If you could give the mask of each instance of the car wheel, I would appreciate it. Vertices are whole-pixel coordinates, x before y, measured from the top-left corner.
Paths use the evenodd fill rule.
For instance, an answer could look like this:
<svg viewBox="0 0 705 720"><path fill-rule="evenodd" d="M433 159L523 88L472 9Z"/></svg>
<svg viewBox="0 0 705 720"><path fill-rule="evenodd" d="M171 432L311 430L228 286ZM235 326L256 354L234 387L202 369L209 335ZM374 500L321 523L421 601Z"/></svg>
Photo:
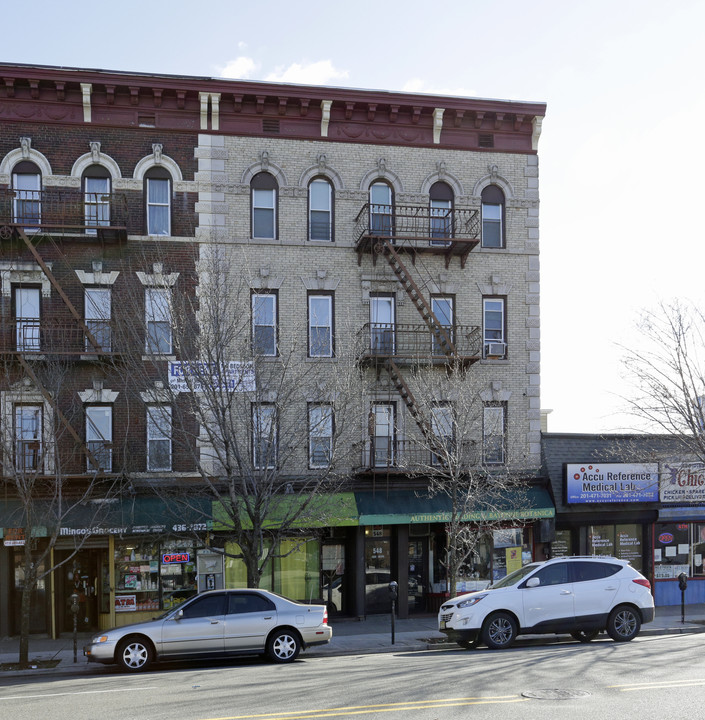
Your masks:
<svg viewBox="0 0 705 720"><path fill-rule="evenodd" d="M639 633L641 626L641 619L638 612L633 608L626 606L619 606L612 611L608 619L607 626L607 632L614 641L619 642L624 642L632 640Z"/></svg>
<svg viewBox="0 0 705 720"><path fill-rule="evenodd" d="M301 643L298 635L294 632L286 630L279 630L272 634L269 639L267 645L267 653L270 659L275 662L282 663L291 662L295 660L299 653L301 648Z"/></svg>
<svg viewBox="0 0 705 720"><path fill-rule="evenodd" d="M576 640L582 643L586 643L591 641L597 637L599 633L599 630L578 630L570 633L571 636Z"/></svg>
<svg viewBox="0 0 705 720"><path fill-rule="evenodd" d="M154 654L150 643L138 638L127 638L121 642L118 647L116 656L118 664L124 671L135 672L144 670L152 663Z"/></svg>
<svg viewBox="0 0 705 720"><path fill-rule="evenodd" d="M489 649L501 649L508 648L515 641L517 634L517 625L515 620L507 613L495 613L488 618L485 622L482 629L482 639Z"/></svg>

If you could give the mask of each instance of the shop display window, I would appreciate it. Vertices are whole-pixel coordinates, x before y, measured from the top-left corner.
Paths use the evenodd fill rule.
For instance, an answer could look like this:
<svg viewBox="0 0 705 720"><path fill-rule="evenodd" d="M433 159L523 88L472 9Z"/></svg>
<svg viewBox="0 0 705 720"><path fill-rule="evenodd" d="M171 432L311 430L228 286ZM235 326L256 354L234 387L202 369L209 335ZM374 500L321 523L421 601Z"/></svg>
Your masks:
<svg viewBox="0 0 705 720"><path fill-rule="evenodd" d="M705 524L697 523L657 523L655 527L654 544L654 575L656 579L675 579L682 572L691 577L705 575L705 569L703 564L705 555Z"/></svg>
<svg viewBox="0 0 705 720"><path fill-rule="evenodd" d="M130 542L115 545L115 612L129 612L159 609L159 548L157 543L150 542L144 543Z"/></svg>
<svg viewBox="0 0 705 720"><path fill-rule="evenodd" d="M503 528L493 531L493 556L492 577L493 583L532 561L531 542L531 530L527 528Z"/></svg>
<svg viewBox="0 0 705 720"><path fill-rule="evenodd" d="M321 597L319 570L321 561L320 556L320 542L312 540L293 539L280 542L280 557L274 559L274 591L292 599L304 601Z"/></svg>
<svg viewBox="0 0 705 720"><path fill-rule="evenodd" d="M556 530L555 537L551 544L551 557L564 557L573 555L571 530Z"/></svg>
<svg viewBox="0 0 705 720"><path fill-rule="evenodd" d="M196 557L193 543L180 541L171 541L161 544L160 561L160 576L162 595L162 606L165 611L178 605L183 601L197 593L196 578Z"/></svg>
<svg viewBox="0 0 705 720"><path fill-rule="evenodd" d="M642 526L638 524L617 524L615 525L594 525L588 527L588 554L599 556L609 556L628 561L638 572L643 570L643 553Z"/></svg>
<svg viewBox="0 0 705 720"><path fill-rule="evenodd" d="M247 571L246 566L242 558L237 557L241 552L239 547L236 543L230 542L225 545L224 569L225 583L225 587L230 588L247 588ZM266 590L273 590L271 564L269 561L265 567L260 580L259 587ZM267 548L270 542L265 541Z"/></svg>

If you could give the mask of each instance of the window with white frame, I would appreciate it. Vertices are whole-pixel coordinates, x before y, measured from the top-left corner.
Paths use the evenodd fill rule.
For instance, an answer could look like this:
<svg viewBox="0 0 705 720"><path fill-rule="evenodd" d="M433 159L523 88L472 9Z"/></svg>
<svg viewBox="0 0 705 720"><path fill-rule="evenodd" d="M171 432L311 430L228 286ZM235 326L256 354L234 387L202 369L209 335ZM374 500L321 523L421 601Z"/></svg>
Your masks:
<svg viewBox="0 0 705 720"><path fill-rule="evenodd" d="M42 447L42 405L17 404L14 408L14 424L15 466L18 472L35 472L41 469Z"/></svg>
<svg viewBox="0 0 705 720"><path fill-rule="evenodd" d="M277 235L277 218L278 186L275 178L267 172L261 172L254 176L251 182L252 226L252 237L260 239L275 239Z"/></svg>
<svg viewBox="0 0 705 720"><path fill-rule="evenodd" d="M171 178L165 170L158 168L153 168L148 171L145 178L147 229L147 234L151 236L169 236L171 232Z"/></svg>
<svg viewBox="0 0 705 720"><path fill-rule="evenodd" d="M268 356L277 356L277 293L253 293L251 297L252 329L253 352L257 355Z"/></svg>
<svg viewBox="0 0 705 720"><path fill-rule="evenodd" d="M110 226L110 206L111 178L107 168L99 165L91 165L84 173L83 179L84 191L84 208L86 233L94 235L98 232L96 228Z"/></svg>
<svg viewBox="0 0 705 720"><path fill-rule="evenodd" d="M333 407L329 404L309 404L309 468L325 468L330 464L332 457L333 433Z"/></svg>
<svg viewBox="0 0 705 720"><path fill-rule="evenodd" d="M267 403L252 404L252 440L253 468L258 469L271 469L276 466L277 452L277 428L276 405Z"/></svg>
<svg viewBox="0 0 705 720"><path fill-rule="evenodd" d="M505 462L506 442L506 405L499 403L495 404L488 404L483 407L483 457L485 464L502 464Z"/></svg>
<svg viewBox="0 0 705 720"><path fill-rule="evenodd" d="M316 178L309 185L309 240L333 241L333 192L331 184L327 179Z"/></svg>
<svg viewBox="0 0 705 720"><path fill-rule="evenodd" d="M393 213L394 209L392 188L385 182L378 181L372 184L369 191L370 215L370 231L372 235L391 236L393 231Z"/></svg>
<svg viewBox="0 0 705 720"><path fill-rule="evenodd" d="M145 288L146 353L153 354L170 355L172 351L172 323L170 303L170 290L165 288Z"/></svg>
<svg viewBox="0 0 705 720"><path fill-rule="evenodd" d="M482 229L482 247L489 248L505 248L504 213L505 201L504 194L498 186L494 185L489 185L482 190L481 197Z"/></svg>
<svg viewBox="0 0 705 720"><path fill-rule="evenodd" d="M172 467L172 408L167 405L148 405L147 410L147 471L170 471Z"/></svg>
<svg viewBox="0 0 705 720"><path fill-rule="evenodd" d="M502 358L506 356L506 336L505 329L506 325L505 312L505 301L503 298L491 297L485 297L483 300L483 320L484 356L492 358Z"/></svg>
<svg viewBox="0 0 705 720"><path fill-rule="evenodd" d="M91 461L90 457L87 458L87 469L90 471L98 469L109 472L112 468L112 406L86 406L86 442L88 450L95 460L98 467Z"/></svg>
<svg viewBox="0 0 705 720"><path fill-rule="evenodd" d="M30 287L14 287L14 302L16 337L16 347L18 351L35 352L41 350L40 315L40 288Z"/></svg>
<svg viewBox="0 0 705 720"><path fill-rule="evenodd" d="M84 289L84 303L85 323L88 330L95 340L102 351L107 352L111 351L111 288L89 288ZM95 347L86 336L85 347L87 351L95 351Z"/></svg>
<svg viewBox="0 0 705 720"><path fill-rule="evenodd" d="M310 294L308 298L309 332L309 357L333 357L333 296L329 294Z"/></svg>
<svg viewBox="0 0 705 720"><path fill-rule="evenodd" d="M13 219L15 223L28 226L24 229L35 233L39 228L30 226L38 226L41 222L41 201L42 177L39 168L33 163L29 161L22 161L14 167L12 177L12 187L14 191L13 208Z"/></svg>
<svg viewBox="0 0 705 720"><path fill-rule="evenodd" d="M396 421L395 423L396 407L394 403L377 402L372 405L370 421L371 443L371 467L386 467L395 465L396 461L395 433Z"/></svg>
<svg viewBox="0 0 705 720"><path fill-rule="evenodd" d="M442 239L452 237L452 223L453 191L447 183L438 181L432 185L429 192L430 208L430 226L431 244L438 245L447 245L448 241Z"/></svg>
<svg viewBox="0 0 705 720"><path fill-rule="evenodd" d="M431 460L433 465L440 465L454 452L454 442L455 434L454 430L453 409L451 405L447 403L438 403L432 407L431 416L431 429L435 447L440 452L432 454Z"/></svg>

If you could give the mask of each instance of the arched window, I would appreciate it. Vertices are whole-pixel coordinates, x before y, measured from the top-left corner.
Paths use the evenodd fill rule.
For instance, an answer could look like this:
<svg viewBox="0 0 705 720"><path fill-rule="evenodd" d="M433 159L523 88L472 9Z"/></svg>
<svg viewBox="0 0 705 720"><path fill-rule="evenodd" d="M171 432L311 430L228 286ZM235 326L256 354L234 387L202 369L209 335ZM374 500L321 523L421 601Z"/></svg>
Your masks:
<svg viewBox="0 0 705 720"><path fill-rule="evenodd" d="M483 189L481 194L482 210L482 247L495 248L500 248L505 247L504 212L505 202L504 194L498 186L494 185L489 185Z"/></svg>
<svg viewBox="0 0 705 720"><path fill-rule="evenodd" d="M260 172L251 179L251 207L252 211L251 222L252 238L275 239L277 235L277 220L278 186L276 179L270 174L266 172Z"/></svg>
<svg viewBox="0 0 705 720"><path fill-rule="evenodd" d="M451 188L447 183L439 181L434 183L429 190L430 208L430 234L431 238L449 238L453 237L452 214L454 196ZM446 245L447 243L442 240L431 240L432 244Z"/></svg>
<svg viewBox="0 0 705 720"><path fill-rule="evenodd" d="M326 178L314 178L309 185L309 240L333 241L333 189L331 184Z"/></svg>
<svg viewBox="0 0 705 720"><path fill-rule="evenodd" d="M382 181L376 181L370 187L369 195L370 211L370 230L371 234L376 235L391 236L393 234L394 220L394 200L391 186Z"/></svg>
<svg viewBox="0 0 705 720"><path fill-rule="evenodd" d="M13 202L13 218L15 223L27 226L26 230L36 232L38 227L41 223L41 188L42 181L40 168L31 161L21 161L13 168L12 179L12 187L15 192Z"/></svg>
<svg viewBox="0 0 705 720"><path fill-rule="evenodd" d="M84 210L86 230L86 234L97 234L96 228L110 225L111 176L107 168L101 165L95 164L88 167L83 173L82 180L84 195Z"/></svg>
<svg viewBox="0 0 705 720"><path fill-rule="evenodd" d="M151 167L145 174L146 221L147 227L147 235L156 236L171 236L171 197L172 179L170 174L164 167Z"/></svg>

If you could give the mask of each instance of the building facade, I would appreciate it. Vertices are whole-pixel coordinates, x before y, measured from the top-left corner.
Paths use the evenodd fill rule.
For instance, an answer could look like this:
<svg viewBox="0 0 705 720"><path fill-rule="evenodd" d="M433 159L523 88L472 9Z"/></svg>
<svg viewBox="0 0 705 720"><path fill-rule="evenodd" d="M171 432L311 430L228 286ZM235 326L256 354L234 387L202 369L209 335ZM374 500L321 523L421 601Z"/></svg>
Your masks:
<svg viewBox="0 0 705 720"><path fill-rule="evenodd" d="M481 463L498 468L511 464L526 480L529 501L493 511L506 526L487 541L462 580L470 589L506 572L512 562L543 554L542 521L554 515L548 494L535 481L541 468L538 144L545 105L539 104L110 72L4 65L0 102L0 218L4 376L2 380L4 505L0 554L0 635L15 632L25 543L52 545L46 562L53 567L83 539L79 552L39 584L34 627L58 635L73 623L66 602L77 591L86 629L133 621L199 590L243 583L244 570L229 552L227 533L205 494L178 511L155 489L225 477L221 437L204 418L186 421L196 390L184 378L185 364L202 358L212 325L214 298L226 298L227 320L238 328L215 364L258 362L263 371L287 367L286 384L253 401L242 435L251 472L274 476L295 492L336 458L336 516L323 517L303 544L300 533L266 571L261 584L300 599L324 598L333 611L356 616L389 610L388 581L400 582L399 613L432 610L443 595L446 504L423 493L429 484L420 468L438 466L438 438L443 436L458 393L441 379L458 366L479 407L474 433ZM47 528L23 538L23 505L13 493L19 478L71 481L75 498L91 483L111 481L109 502L61 514L56 543ZM345 357L356 367L345 417L337 406ZM305 436L286 435L288 417L304 419ZM466 521L482 524L482 507Z"/></svg>

